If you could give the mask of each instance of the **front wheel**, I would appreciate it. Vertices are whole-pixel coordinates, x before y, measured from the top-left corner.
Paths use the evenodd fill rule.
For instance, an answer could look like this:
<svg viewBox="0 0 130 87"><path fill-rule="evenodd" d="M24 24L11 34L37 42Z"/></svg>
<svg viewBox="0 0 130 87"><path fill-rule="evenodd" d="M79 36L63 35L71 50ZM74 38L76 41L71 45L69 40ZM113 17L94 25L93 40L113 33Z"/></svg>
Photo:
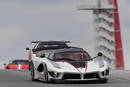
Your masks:
<svg viewBox="0 0 130 87"><path fill-rule="evenodd" d="M107 83L108 82L108 78L102 78L104 79L100 79L99 82L102 83Z"/></svg>
<svg viewBox="0 0 130 87"><path fill-rule="evenodd" d="M48 70L46 65L44 65L43 74L44 83L45 81L46 83L50 81L48 75Z"/></svg>
<svg viewBox="0 0 130 87"><path fill-rule="evenodd" d="M109 78L109 70L110 69L106 70L104 74L106 76L103 78L101 78L99 74L99 82L102 83L107 83Z"/></svg>

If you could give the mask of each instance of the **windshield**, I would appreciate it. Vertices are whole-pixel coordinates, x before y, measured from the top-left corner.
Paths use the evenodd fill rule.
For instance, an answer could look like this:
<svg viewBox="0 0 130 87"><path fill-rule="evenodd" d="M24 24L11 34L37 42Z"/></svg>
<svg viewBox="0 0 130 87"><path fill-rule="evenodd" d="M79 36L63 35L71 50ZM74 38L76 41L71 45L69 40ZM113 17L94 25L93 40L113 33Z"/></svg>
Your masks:
<svg viewBox="0 0 130 87"><path fill-rule="evenodd" d="M85 52L75 52L71 51L73 52L65 52L55 53L55 54L54 60L64 60L77 61L84 61L90 59L90 56Z"/></svg>
<svg viewBox="0 0 130 87"><path fill-rule="evenodd" d="M20 64L29 64L29 61L19 61L15 60L17 61L11 61L13 62L8 64L10 65L14 65L17 64L15 65Z"/></svg>

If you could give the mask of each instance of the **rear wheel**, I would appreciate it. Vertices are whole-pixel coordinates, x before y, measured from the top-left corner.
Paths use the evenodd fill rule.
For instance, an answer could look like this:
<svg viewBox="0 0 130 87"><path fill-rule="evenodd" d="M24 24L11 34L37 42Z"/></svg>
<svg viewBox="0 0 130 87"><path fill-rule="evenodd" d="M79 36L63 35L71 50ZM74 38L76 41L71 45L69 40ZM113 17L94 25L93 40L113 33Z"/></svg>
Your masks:
<svg viewBox="0 0 130 87"><path fill-rule="evenodd" d="M30 66L31 78L32 81L35 81L38 80L34 78L35 76L34 66L32 62L31 62Z"/></svg>

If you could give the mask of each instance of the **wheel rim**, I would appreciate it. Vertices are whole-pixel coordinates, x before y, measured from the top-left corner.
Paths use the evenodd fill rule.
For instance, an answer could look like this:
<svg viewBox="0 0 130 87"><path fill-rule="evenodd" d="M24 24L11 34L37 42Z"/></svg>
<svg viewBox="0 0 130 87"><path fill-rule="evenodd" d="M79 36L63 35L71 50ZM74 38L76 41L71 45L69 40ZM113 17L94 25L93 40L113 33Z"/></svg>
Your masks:
<svg viewBox="0 0 130 87"><path fill-rule="evenodd" d="M47 68L44 68L43 74L44 72L44 79L46 83L48 80L48 73Z"/></svg>

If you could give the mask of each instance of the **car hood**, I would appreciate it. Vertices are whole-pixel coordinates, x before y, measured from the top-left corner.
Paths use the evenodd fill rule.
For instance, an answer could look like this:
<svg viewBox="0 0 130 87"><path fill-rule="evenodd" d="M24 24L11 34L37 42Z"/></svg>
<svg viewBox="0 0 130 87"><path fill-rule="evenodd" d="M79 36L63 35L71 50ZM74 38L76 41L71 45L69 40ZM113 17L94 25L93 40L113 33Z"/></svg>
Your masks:
<svg viewBox="0 0 130 87"><path fill-rule="evenodd" d="M60 67L61 68L60 71L65 72L79 73L93 72L94 72L98 71L99 67L98 63L96 62L98 61L59 61L54 63L57 63Z"/></svg>

